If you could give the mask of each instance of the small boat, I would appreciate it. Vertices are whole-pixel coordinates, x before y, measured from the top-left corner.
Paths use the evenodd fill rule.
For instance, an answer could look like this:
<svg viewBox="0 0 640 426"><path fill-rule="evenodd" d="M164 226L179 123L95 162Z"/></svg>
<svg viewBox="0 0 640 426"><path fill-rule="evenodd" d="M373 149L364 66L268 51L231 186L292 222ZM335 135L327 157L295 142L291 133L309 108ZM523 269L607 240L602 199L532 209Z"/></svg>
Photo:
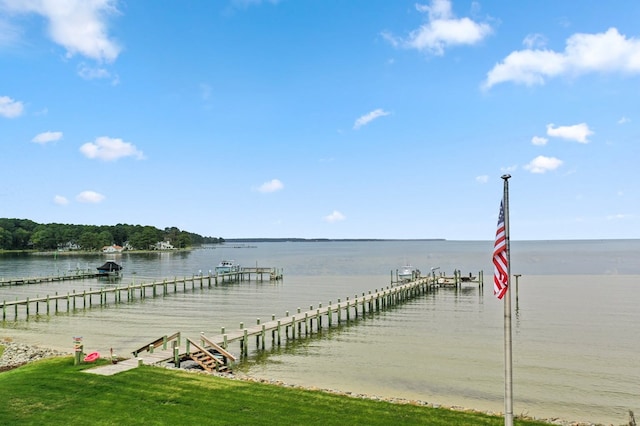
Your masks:
<svg viewBox="0 0 640 426"><path fill-rule="evenodd" d="M98 275L103 276L119 276L123 268L122 266L112 261L108 261L103 265L96 268L98 271Z"/></svg>
<svg viewBox="0 0 640 426"><path fill-rule="evenodd" d="M84 359L85 362L93 362L100 358L100 356L99 352L92 352L85 356Z"/></svg>
<svg viewBox="0 0 640 426"><path fill-rule="evenodd" d="M216 274L222 274L239 272L240 270L240 266L235 264L235 260L222 260L215 269Z"/></svg>
<svg viewBox="0 0 640 426"><path fill-rule="evenodd" d="M419 271L414 267L410 265L403 265L399 270L398 275L398 279L401 281L410 281L415 279L419 277Z"/></svg>

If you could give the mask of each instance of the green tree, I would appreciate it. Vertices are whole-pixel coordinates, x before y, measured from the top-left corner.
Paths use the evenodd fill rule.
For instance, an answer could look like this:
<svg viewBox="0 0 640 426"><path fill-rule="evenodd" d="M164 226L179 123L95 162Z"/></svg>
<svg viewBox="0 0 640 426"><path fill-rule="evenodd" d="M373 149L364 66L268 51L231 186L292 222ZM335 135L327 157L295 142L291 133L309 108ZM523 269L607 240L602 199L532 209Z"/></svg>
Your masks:
<svg viewBox="0 0 640 426"><path fill-rule="evenodd" d="M11 249L12 245L12 240L13 240L11 232L7 230L2 227L0 227L0 249L4 250L8 250Z"/></svg>
<svg viewBox="0 0 640 426"><path fill-rule="evenodd" d="M100 245L99 241L99 237L97 233L88 231L84 231L81 235L79 239L79 244L82 249L87 251L96 250Z"/></svg>
<svg viewBox="0 0 640 426"><path fill-rule="evenodd" d="M112 235L109 231L103 230L105 231L101 231L98 235L98 248L104 247L105 246L109 246L113 244L113 239Z"/></svg>
<svg viewBox="0 0 640 426"><path fill-rule="evenodd" d="M150 226L145 226L142 231L139 231L133 234L129 241L132 246L137 249L146 250L155 244L163 239L162 231L154 227Z"/></svg>
<svg viewBox="0 0 640 426"><path fill-rule="evenodd" d="M23 250L29 248L30 239L32 234L27 230L22 228L19 228L14 231L13 236L13 249Z"/></svg>
<svg viewBox="0 0 640 426"><path fill-rule="evenodd" d="M185 232L181 232L177 238L177 240L173 243L175 248L186 248L191 246L192 244L191 237L189 233Z"/></svg>
<svg viewBox="0 0 640 426"><path fill-rule="evenodd" d="M31 236L31 241L35 249L40 250L52 250L57 248L58 242L55 233L55 228L51 226L43 225L38 225Z"/></svg>

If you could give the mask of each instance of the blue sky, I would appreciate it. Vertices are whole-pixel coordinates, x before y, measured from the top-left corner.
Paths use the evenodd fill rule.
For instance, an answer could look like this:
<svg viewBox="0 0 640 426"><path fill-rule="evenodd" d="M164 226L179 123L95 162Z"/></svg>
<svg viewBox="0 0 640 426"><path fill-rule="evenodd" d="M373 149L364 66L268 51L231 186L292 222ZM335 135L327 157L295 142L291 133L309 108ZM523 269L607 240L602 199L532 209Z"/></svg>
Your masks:
<svg viewBox="0 0 640 426"><path fill-rule="evenodd" d="M174 1L56 0L0 0L0 144L1 148L0 217L28 218L40 223L172 225L201 235L225 237L384 238L444 238L454 240L493 240L505 174L510 174L510 226L513 240L547 239L640 238L640 188L637 169L640 158L640 2L562 1L541 0L505 1L261 0Z"/></svg>

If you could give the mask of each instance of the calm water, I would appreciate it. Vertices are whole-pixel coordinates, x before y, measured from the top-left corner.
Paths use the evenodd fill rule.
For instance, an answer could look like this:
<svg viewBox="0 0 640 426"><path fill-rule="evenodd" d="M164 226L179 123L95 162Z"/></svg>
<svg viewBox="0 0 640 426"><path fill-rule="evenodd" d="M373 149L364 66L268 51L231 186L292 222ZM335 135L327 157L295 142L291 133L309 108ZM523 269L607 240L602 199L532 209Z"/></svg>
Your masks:
<svg viewBox="0 0 640 426"><path fill-rule="evenodd" d="M380 242L255 243L234 248L233 244L183 253L161 253L144 255L46 256L0 256L0 278L49 275L77 268L92 268L114 258L126 268L122 284L209 272L223 257L247 266L272 266L285 269L283 282L244 282L139 301L55 315L0 321L0 337L10 337L71 352L73 336L83 336L86 350L113 351L123 355L162 335L180 331L187 337L196 338L201 331L211 335L262 319L328 303L387 286L393 271L408 262L426 272L433 266L449 274L459 268L463 274L485 272L485 290L469 284L460 291L441 289L392 310L371 316L348 327L334 327L318 336L266 351L262 356L254 352L238 369L251 375L308 386L500 411L504 409L503 304L494 298L491 289L491 242L425 241L390 241ZM629 409L640 413L640 341L637 337L640 319L640 240L613 240L609 241L562 241L512 242L512 273L521 274L517 301L513 294L514 413L616 424L627 422ZM0 301L96 288L106 284L93 280L0 288Z"/></svg>

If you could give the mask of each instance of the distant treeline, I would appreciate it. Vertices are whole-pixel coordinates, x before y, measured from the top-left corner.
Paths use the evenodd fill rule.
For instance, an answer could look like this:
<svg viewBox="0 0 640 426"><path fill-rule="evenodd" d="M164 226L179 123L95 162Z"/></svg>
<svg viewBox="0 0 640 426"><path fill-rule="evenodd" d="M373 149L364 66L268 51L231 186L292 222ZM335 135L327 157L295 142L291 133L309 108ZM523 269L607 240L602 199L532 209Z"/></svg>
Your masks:
<svg viewBox="0 0 640 426"><path fill-rule="evenodd" d="M176 248L184 248L207 243L222 243L225 239L212 237L207 237L181 230L175 227L168 227L163 230L150 226L119 224L111 226L60 224L55 223L47 224L40 224L27 219L18 219L0 218L0 250L76 250L91 251L100 250L103 246L117 245L133 249L146 250L161 241L168 241Z"/></svg>
<svg viewBox="0 0 640 426"><path fill-rule="evenodd" d="M358 239L341 239L319 238L236 238L232 239L226 239L225 242L238 242L242 243L251 242L330 242L362 242L385 241L445 241L445 239L368 239L364 238Z"/></svg>

